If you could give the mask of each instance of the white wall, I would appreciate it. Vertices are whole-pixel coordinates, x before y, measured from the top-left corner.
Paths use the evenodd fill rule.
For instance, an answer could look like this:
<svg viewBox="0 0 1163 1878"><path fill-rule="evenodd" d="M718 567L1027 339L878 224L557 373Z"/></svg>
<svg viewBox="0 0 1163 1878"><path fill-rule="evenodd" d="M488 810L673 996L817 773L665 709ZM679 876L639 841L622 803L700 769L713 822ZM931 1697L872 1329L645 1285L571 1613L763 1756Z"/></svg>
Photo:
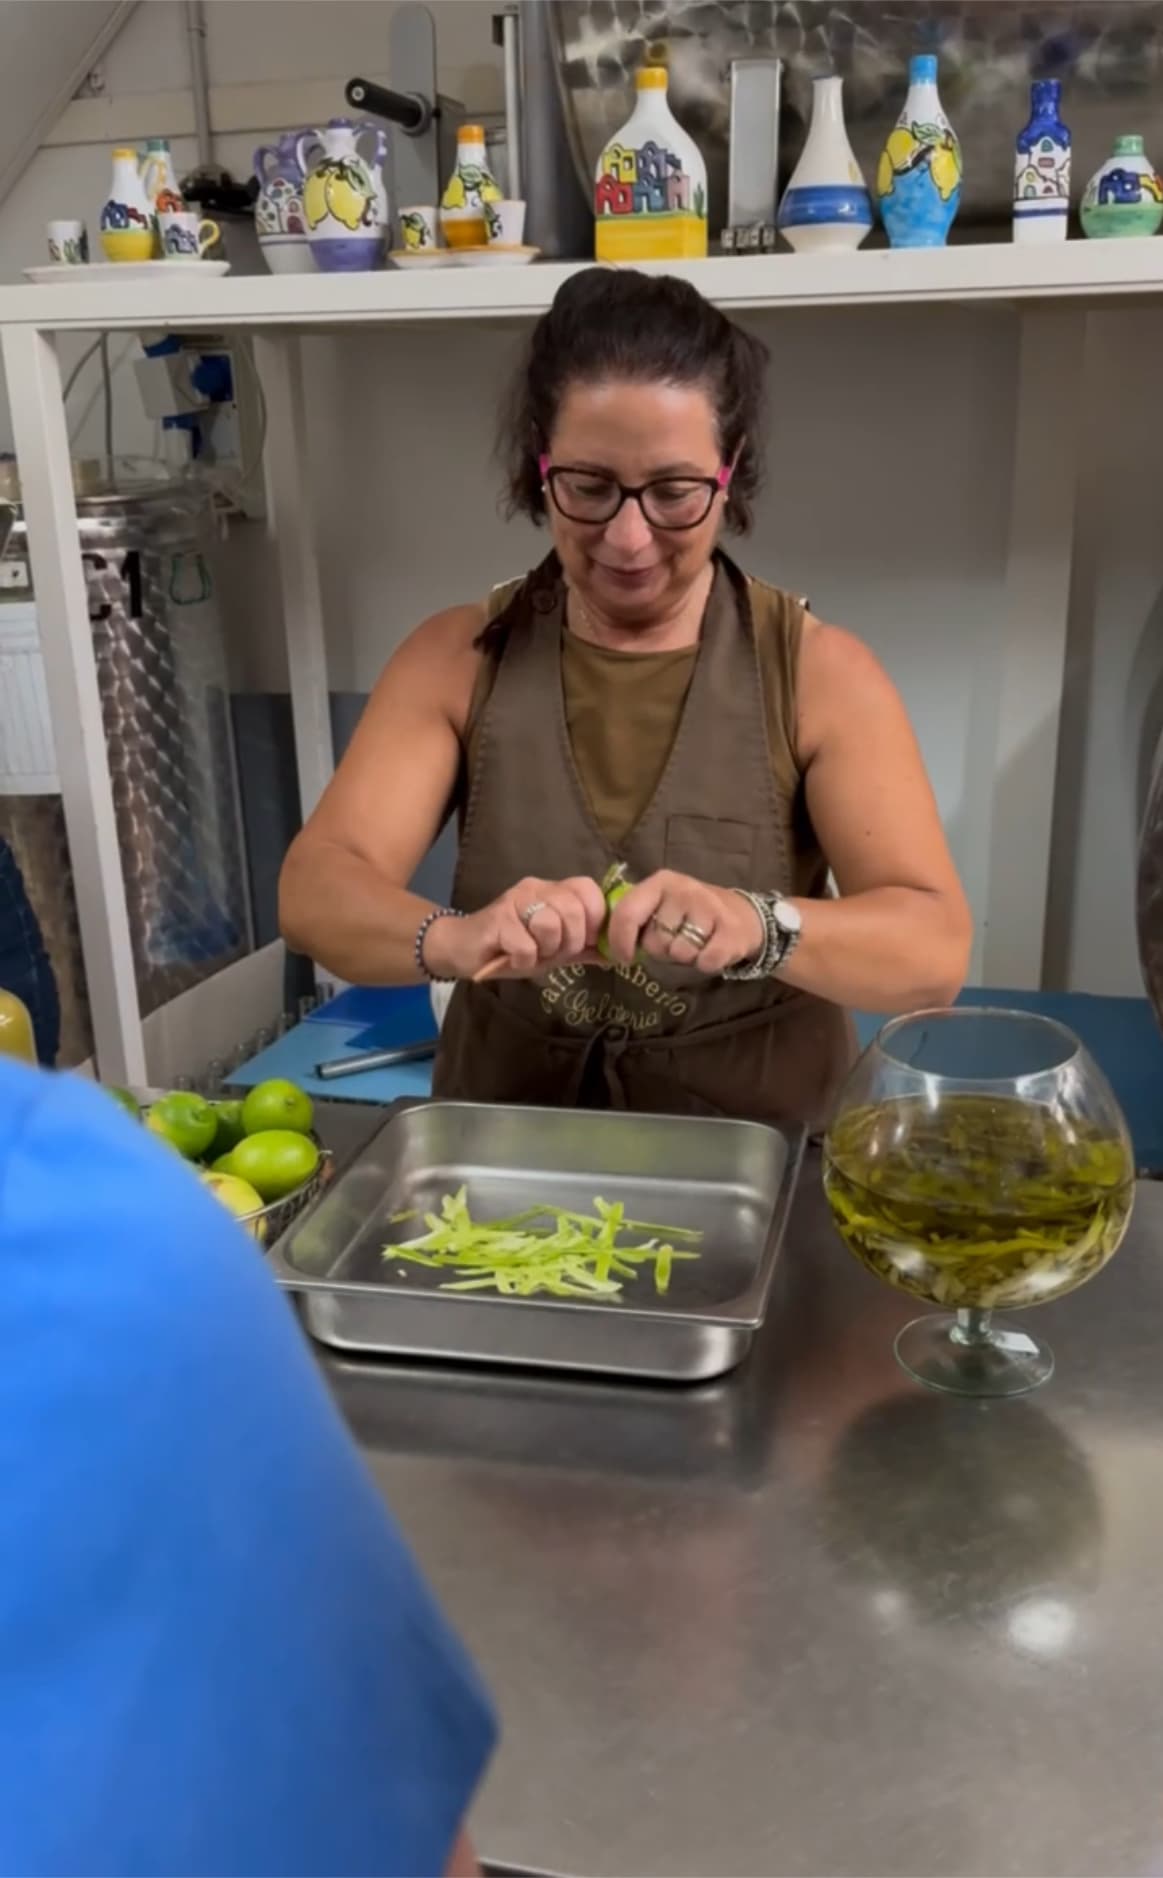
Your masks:
<svg viewBox="0 0 1163 1878"><path fill-rule="evenodd" d="M817 610L862 632L889 666L913 714L960 867L978 910L983 910L990 844L1001 602L1013 429L1018 316L1002 310L947 309L767 316L756 325L773 350L770 476L753 537L739 552L757 572L810 595ZM541 550L535 531L500 520L491 450L496 396L521 340L513 330L459 327L308 342L316 513L334 685L365 689L398 639L430 609L482 593ZM1153 518L1163 447L1152 413L1153 315L1112 311L1091 319L1084 502L1091 543L1073 593L1064 767L1055 838L1048 982L1094 991L1139 991L1132 907L1138 749L1145 718L1156 724L1163 681L1158 658L1163 536ZM338 110L342 80L358 70L384 71L388 7L369 0L210 0L208 45L212 85L335 77ZM82 211L94 225L106 178L107 147L44 149L14 199L0 206L0 278L13 279L38 250L46 217ZM279 685L283 675L270 561L258 527L236 529L224 565L238 678L243 685ZM141 7L105 61L112 123L118 99L182 87L186 67L177 7L153 0ZM435 0L442 87L483 111L499 104L499 62L490 42L491 0ZM119 447L153 447L129 386L118 402ZM267 126L220 141L219 157L241 173ZM178 166L193 162L192 145L178 143Z"/></svg>

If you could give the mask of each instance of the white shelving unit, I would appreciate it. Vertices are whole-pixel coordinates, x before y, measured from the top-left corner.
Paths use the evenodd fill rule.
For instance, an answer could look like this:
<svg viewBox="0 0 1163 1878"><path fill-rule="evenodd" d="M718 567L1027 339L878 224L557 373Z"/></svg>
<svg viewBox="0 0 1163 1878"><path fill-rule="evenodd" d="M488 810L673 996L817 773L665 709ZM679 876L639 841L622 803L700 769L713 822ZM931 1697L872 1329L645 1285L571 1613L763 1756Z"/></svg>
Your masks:
<svg viewBox="0 0 1163 1878"><path fill-rule="evenodd" d="M324 626L317 564L301 473L308 446L298 339L301 334L458 321L527 321L542 313L577 263L518 268L447 269L344 276L208 278L178 266L153 281L88 281L82 269L57 285L0 287L0 332L25 502L41 636L101 1074L109 1080L145 1082L146 1066L72 491L56 334L77 330L253 332L268 405L267 481L271 521L277 535L302 807L308 813L332 770ZM1006 587L999 763L1024 750L1021 796L997 808L990 869L1004 887L1004 918L994 908L983 961L987 979L1016 987L1037 985L1040 977L1070 580L1076 554L1077 404L1060 390L1081 380L1087 310L1163 298L1163 240L1126 240L1028 248L999 243L926 251L713 259L667 266L731 313L776 314L782 310L987 303L1019 308L1022 324Z"/></svg>

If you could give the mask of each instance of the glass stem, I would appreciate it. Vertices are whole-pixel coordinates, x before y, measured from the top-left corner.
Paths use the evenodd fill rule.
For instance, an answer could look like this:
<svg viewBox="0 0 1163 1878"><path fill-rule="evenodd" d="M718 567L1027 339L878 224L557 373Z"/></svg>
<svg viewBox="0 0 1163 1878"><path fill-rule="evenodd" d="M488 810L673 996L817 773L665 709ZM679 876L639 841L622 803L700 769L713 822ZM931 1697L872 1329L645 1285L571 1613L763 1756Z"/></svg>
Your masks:
<svg viewBox="0 0 1163 1878"><path fill-rule="evenodd" d="M980 1345L990 1342L990 1327L992 1314L990 1310L973 1307L957 1309L956 1314L956 1323L953 1333L954 1340L963 1345Z"/></svg>

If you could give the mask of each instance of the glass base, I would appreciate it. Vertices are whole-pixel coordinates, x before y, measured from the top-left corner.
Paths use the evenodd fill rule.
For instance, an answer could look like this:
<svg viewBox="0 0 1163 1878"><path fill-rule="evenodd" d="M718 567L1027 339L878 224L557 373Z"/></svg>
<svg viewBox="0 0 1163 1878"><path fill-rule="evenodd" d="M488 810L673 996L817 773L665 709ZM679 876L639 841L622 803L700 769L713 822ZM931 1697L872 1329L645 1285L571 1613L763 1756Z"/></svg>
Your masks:
<svg viewBox="0 0 1163 1878"><path fill-rule="evenodd" d="M994 1326L988 1312L965 1311L954 1314L931 1314L912 1321L897 1336L894 1347L897 1360L908 1374L926 1387L942 1392L980 1398L1021 1396L1041 1386L1054 1374L1054 1354L1047 1344L1025 1332Z"/></svg>

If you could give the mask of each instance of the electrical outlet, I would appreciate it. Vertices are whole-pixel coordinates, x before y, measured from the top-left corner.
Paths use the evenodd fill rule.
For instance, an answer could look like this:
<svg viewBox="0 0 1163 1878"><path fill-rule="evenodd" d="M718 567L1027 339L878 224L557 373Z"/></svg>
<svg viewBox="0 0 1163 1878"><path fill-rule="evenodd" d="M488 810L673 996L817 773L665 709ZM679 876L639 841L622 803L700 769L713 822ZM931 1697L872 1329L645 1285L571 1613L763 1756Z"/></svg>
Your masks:
<svg viewBox="0 0 1163 1878"><path fill-rule="evenodd" d="M28 563L17 559L0 559L0 590L29 589L30 579Z"/></svg>

